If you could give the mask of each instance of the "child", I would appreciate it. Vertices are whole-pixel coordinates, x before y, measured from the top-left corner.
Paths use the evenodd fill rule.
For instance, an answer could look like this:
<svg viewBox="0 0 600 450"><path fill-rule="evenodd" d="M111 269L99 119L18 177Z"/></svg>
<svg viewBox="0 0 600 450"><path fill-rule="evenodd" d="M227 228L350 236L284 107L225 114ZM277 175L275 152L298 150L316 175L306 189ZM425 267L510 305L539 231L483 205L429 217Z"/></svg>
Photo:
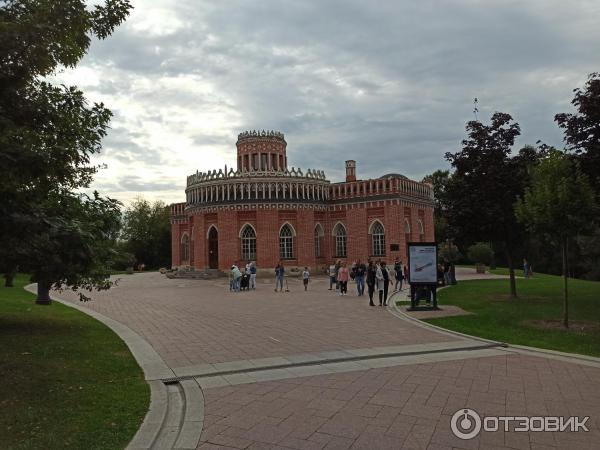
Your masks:
<svg viewBox="0 0 600 450"><path fill-rule="evenodd" d="M305 267L303 273L302 273L304 288L305 291L307 291L307 287L309 282L309 277L310 275L307 267Z"/></svg>

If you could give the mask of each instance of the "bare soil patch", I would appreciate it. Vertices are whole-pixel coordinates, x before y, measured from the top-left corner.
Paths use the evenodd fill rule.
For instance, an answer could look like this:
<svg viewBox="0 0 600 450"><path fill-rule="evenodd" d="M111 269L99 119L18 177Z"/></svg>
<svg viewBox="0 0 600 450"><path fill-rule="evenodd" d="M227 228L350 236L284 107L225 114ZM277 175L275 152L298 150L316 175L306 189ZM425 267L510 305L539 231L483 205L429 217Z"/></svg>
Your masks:
<svg viewBox="0 0 600 450"><path fill-rule="evenodd" d="M423 311L408 311L403 308L404 312L412 317L419 319L426 319L447 317L454 316L458 316L469 315L474 314L457 306L451 305L441 305L439 310Z"/></svg>

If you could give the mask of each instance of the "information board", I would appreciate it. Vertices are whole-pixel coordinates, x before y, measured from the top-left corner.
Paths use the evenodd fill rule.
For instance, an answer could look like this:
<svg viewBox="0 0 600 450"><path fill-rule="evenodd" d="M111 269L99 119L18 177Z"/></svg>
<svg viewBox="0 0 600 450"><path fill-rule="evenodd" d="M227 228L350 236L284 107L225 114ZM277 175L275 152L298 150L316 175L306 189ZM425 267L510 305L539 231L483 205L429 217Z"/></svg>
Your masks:
<svg viewBox="0 0 600 450"><path fill-rule="evenodd" d="M435 243L408 243L409 255L409 282L412 284L437 284L437 247Z"/></svg>

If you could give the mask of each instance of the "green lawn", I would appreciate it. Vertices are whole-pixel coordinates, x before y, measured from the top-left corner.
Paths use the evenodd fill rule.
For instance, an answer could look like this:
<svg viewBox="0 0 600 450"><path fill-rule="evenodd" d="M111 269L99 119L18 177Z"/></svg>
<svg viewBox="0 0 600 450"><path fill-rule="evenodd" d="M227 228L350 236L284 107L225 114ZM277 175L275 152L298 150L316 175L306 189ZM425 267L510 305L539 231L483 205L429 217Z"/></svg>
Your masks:
<svg viewBox="0 0 600 450"><path fill-rule="evenodd" d="M22 275L17 277L13 288L0 287L0 407L0 449L123 449L132 438L141 423L149 405L149 389L142 372L125 344L105 325L78 311L55 302L50 306L35 305L33 295L22 289L28 282L28 278Z"/></svg>
<svg viewBox="0 0 600 450"><path fill-rule="evenodd" d="M471 315L427 320L427 322L449 329L473 335L504 342L596 356L600 356L600 282L569 279L570 299L570 319L574 322L569 330L560 327L556 321L562 320L562 278L557 276L537 274L531 279L517 279L518 299L509 299L509 280L483 280L458 282L459 284L440 291L438 297L441 308L445 304L455 305L475 314ZM498 269L497 273L503 273L503 269Z"/></svg>

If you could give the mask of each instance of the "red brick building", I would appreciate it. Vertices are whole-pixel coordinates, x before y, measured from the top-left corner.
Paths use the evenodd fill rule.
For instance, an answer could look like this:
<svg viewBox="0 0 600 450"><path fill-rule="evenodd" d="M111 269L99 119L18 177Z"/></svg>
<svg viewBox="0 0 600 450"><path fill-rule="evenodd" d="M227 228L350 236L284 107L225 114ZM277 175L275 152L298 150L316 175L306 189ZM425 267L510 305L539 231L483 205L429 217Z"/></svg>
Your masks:
<svg viewBox="0 0 600 450"><path fill-rule="evenodd" d="M172 266L189 265L201 270L208 268L228 269L234 261L256 261L258 268L273 268L281 259L287 267L309 267L321 270L335 259L351 261L372 258L393 261L396 257L405 260L407 241L434 241L433 212L433 194L430 185L410 180L400 174L389 174L376 179L357 180L355 161L346 161L346 182L330 183L322 170L288 169L285 136L277 132L252 132L239 134L237 144L237 170L224 168L206 173L198 172L187 177L186 202L171 205L172 241Z"/></svg>

